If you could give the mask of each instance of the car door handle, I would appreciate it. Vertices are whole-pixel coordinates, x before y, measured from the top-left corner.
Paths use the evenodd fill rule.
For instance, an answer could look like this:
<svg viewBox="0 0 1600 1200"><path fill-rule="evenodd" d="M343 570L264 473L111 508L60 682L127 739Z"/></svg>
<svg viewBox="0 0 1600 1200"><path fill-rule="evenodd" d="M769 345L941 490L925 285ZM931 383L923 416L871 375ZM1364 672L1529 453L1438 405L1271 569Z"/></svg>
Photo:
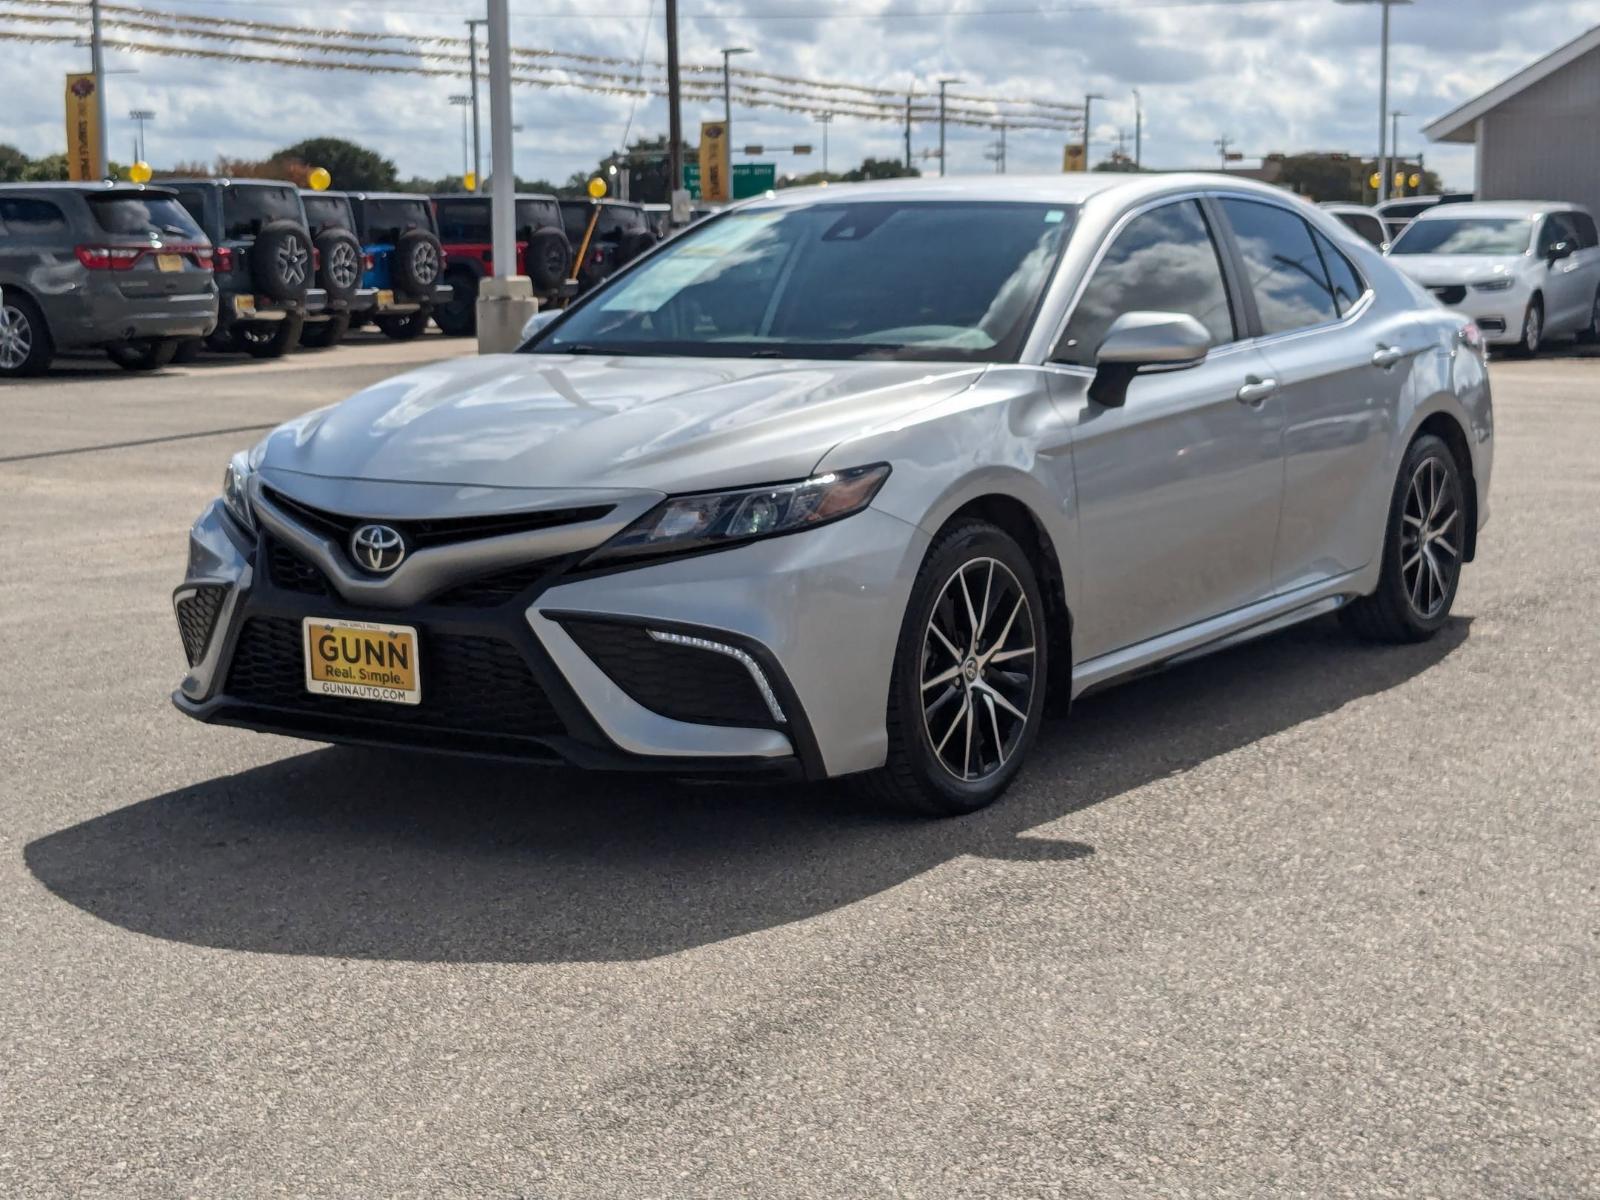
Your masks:
<svg viewBox="0 0 1600 1200"><path fill-rule="evenodd" d="M1251 375L1236 393L1236 400L1253 407L1260 405L1279 390L1279 382L1274 378L1264 379Z"/></svg>
<svg viewBox="0 0 1600 1200"><path fill-rule="evenodd" d="M1382 369L1387 369L1397 364L1407 356L1407 352L1398 347L1380 345L1371 358L1372 365Z"/></svg>

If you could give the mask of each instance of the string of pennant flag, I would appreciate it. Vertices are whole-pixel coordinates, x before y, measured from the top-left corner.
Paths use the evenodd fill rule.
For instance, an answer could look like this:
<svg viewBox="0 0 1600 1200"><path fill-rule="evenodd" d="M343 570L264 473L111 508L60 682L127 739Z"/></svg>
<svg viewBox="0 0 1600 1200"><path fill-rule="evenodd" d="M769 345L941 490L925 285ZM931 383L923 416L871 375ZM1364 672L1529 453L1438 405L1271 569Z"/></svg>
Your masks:
<svg viewBox="0 0 1600 1200"><path fill-rule="evenodd" d="M103 46L127 53L323 71L453 78L465 76L470 68L468 39L456 36L364 30L335 30L295 24L174 12L134 5L102 3ZM869 121L936 120L940 111L934 99L861 84L818 80L745 68L730 68L729 81L734 98L741 106L813 114L829 113ZM513 81L524 86L643 98L668 95L664 63L525 46L513 46ZM1044 98L947 93L944 119L956 126L1080 132L1083 106ZM82 40L89 9L84 0L0 0L0 43L75 44ZM722 65L685 64L679 93L691 102L722 99Z"/></svg>

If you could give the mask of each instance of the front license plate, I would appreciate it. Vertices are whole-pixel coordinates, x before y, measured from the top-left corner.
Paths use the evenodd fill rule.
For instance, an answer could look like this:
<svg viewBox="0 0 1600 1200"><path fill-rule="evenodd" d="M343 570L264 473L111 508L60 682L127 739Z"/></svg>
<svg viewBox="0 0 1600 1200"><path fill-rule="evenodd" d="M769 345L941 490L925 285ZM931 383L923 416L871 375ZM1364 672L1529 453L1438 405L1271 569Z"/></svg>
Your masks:
<svg viewBox="0 0 1600 1200"><path fill-rule="evenodd" d="M183 256L176 254L160 254L156 256L157 269L162 272L179 272L183 270Z"/></svg>
<svg viewBox="0 0 1600 1200"><path fill-rule="evenodd" d="M416 628L365 622L308 617L303 620L303 631L306 689L313 693L412 705L420 704L420 677Z"/></svg>
<svg viewBox="0 0 1600 1200"><path fill-rule="evenodd" d="M233 298L236 312L240 316L253 315L256 311L256 303L253 295L239 295Z"/></svg>
<svg viewBox="0 0 1600 1200"><path fill-rule="evenodd" d="M395 302L395 294L393 290L381 289L377 293L377 303L379 307L392 307Z"/></svg>

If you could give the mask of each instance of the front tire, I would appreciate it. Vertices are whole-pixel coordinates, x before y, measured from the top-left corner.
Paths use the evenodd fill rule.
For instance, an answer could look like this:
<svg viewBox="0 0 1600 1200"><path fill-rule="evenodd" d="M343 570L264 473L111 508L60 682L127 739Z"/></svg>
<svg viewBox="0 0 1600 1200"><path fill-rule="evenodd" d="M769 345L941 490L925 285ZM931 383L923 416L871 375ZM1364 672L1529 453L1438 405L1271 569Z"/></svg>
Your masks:
<svg viewBox="0 0 1600 1200"><path fill-rule="evenodd" d="M1447 622L1458 588L1467 536L1465 495L1461 470L1445 441L1429 433L1416 439L1408 450L1392 498L1379 584L1375 593L1352 602L1340 611L1347 628L1369 640L1393 643L1422 642L1432 637Z"/></svg>
<svg viewBox="0 0 1600 1200"><path fill-rule="evenodd" d="M338 346L343 340L349 328L351 316L347 313L339 313L323 321L314 323L307 322L302 330L299 341L301 347L315 349L326 349Z"/></svg>
<svg viewBox="0 0 1600 1200"><path fill-rule="evenodd" d="M36 376L47 371L54 356L54 345L41 312L31 299L18 293L5 296L0 307L0 378Z"/></svg>
<svg viewBox="0 0 1600 1200"><path fill-rule="evenodd" d="M1542 299L1536 295L1530 302L1526 311L1519 340L1512 348L1512 353L1520 358L1534 358L1542 347L1544 328L1544 311Z"/></svg>
<svg viewBox="0 0 1600 1200"><path fill-rule="evenodd" d="M913 586L896 651L887 707L888 754L885 766L859 779L862 791L876 803L918 815L951 816L974 812L995 802L1014 779L1038 730L1044 706L1048 664L1043 602L1033 568L1015 540L988 522L967 520L947 528L933 543Z"/></svg>
<svg viewBox="0 0 1600 1200"><path fill-rule="evenodd" d="M260 359L280 358L299 343L304 323L302 316L295 315L286 317L276 322L248 322L237 325L234 331L237 347L252 357Z"/></svg>
<svg viewBox="0 0 1600 1200"><path fill-rule="evenodd" d="M1588 324L1578 335L1578 341L1587 344L1600 343L1600 289L1597 289L1596 294L1593 300Z"/></svg>
<svg viewBox="0 0 1600 1200"><path fill-rule="evenodd" d="M430 312L426 307L413 313L400 316L380 316L376 318L376 325L383 334L392 340L403 341L411 340L423 334L430 319Z"/></svg>

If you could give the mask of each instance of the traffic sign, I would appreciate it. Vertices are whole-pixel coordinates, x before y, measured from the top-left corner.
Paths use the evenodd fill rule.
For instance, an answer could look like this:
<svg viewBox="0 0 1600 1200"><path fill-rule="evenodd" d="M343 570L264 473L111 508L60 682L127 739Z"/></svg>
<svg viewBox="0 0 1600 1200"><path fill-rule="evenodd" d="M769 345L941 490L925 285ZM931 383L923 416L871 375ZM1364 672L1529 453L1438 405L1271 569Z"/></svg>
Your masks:
<svg viewBox="0 0 1600 1200"><path fill-rule="evenodd" d="M733 165L731 170L732 198L737 200L750 198L774 189L776 182L776 166L771 163L740 163ZM684 184L696 200L701 198L699 164L689 160L684 166Z"/></svg>

